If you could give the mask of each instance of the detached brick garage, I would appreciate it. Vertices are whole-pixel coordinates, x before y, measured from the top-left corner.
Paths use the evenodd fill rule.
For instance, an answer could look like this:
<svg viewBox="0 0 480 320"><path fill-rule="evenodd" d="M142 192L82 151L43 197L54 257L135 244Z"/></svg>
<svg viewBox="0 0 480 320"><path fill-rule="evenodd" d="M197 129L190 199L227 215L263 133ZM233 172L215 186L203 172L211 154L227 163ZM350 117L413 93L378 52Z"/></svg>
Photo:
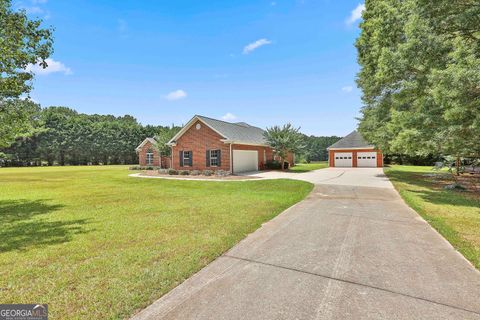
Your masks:
<svg viewBox="0 0 480 320"><path fill-rule="evenodd" d="M329 167L383 167L383 156L382 152L366 141L356 130L352 132L329 147L327 148L329 155Z"/></svg>

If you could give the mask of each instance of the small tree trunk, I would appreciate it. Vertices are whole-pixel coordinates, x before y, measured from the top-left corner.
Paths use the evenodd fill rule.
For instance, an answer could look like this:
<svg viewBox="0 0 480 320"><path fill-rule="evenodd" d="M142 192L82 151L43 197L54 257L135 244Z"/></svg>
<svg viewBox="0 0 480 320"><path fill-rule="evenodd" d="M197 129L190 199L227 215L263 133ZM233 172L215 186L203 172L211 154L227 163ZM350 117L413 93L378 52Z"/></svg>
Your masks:
<svg viewBox="0 0 480 320"><path fill-rule="evenodd" d="M461 161L459 156L457 156L456 161L456 175L459 176L460 174L460 167Z"/></svg>

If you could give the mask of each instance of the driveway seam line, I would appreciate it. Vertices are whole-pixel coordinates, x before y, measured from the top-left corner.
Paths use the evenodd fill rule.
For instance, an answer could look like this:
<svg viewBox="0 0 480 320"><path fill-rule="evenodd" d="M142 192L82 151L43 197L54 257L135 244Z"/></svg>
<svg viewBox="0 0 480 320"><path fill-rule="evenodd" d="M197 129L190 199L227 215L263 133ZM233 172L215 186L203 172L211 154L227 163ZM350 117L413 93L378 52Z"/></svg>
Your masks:
<svg viewBox="0 0 480 320"><path fill-rule="evenodd" d="M329 276L317 273L289 267L259 261L247 258L238 257L229 255L223 255L219 257L225 257L240 260L246 261L252 263L278 268L295 272L297 272L337 281L354 285L382 291L403 296L406 297L447 307L459 310L466 312L475 314L480 315L480 312L475 311L436 301L425 298L412 295L404 293L398 292L392 290L361 283L350 280L342 279Z"/></svg>
<svg viewBox="0 0 480 320"><path fill-rule="evenodd" d="M359 215L351 214L331 213L327 213L323 212L320 214L327 215L339 216L350 217L356 217L367 220L378 221L384 221L402 224L407 225L412 225L416 226L417 224L420 228L421 226L425 227L426 222L422 221L416 222L411 222L407 221L390 219L372 218Z"/></svg>

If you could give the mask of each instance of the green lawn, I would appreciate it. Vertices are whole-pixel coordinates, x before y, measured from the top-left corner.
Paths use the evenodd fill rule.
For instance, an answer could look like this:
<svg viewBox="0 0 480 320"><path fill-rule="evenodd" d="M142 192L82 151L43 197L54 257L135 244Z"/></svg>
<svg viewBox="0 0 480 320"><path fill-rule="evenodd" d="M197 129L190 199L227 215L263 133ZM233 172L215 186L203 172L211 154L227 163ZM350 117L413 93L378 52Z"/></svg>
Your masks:
<svg viewBox="0 0 480 320"><path fill-rule="evenodd" d="M317 161L319 162L303 163L295 164L295 166L291 167L289 171L293 172L297 172L301 173L302 172L306 172L314 170L323 169L328 167L328 162L326 161Z"/></svg>
<svg viewBox="0 0 480 320"><path fill-rule="evenodd" d="M140 308L145 307L183 281L283 210L304 198L313 189L310 183L291 180L275 180L231 182L182 181L131 178L126 166L101 166L95 167L0 168L0 303L48 303L51 319L111 319L127 317Z"/></svg>
<svg viewBox="0 0 480 320"><path fill-rule="evenodd" d="M480 198L470 193L446 190L433 178L424 176L427 174L433 174L432 167L406 166L393 166L385 170L387 175L393 183L404 200L438 231L460 252L475 265L477 269L480 269Z"/></svg>

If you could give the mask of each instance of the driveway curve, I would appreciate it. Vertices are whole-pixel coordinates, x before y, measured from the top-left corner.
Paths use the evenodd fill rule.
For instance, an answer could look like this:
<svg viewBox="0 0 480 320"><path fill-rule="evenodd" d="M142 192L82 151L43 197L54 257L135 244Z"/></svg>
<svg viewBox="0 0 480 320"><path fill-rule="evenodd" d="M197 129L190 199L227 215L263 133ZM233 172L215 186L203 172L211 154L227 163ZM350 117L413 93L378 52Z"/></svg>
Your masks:
<svg viewBox="0 0 480 320"><path fill-rule="evenodd" d="M444 239L410 208L403 201L380 169L327 169L304 173L291 173L281 176L314 182L316 187L305 200L290 208L264 225L226 253L134 317L134 319L480 319L480 273ZM275 178L275 172L260 173L265 178Z"/></svg>

